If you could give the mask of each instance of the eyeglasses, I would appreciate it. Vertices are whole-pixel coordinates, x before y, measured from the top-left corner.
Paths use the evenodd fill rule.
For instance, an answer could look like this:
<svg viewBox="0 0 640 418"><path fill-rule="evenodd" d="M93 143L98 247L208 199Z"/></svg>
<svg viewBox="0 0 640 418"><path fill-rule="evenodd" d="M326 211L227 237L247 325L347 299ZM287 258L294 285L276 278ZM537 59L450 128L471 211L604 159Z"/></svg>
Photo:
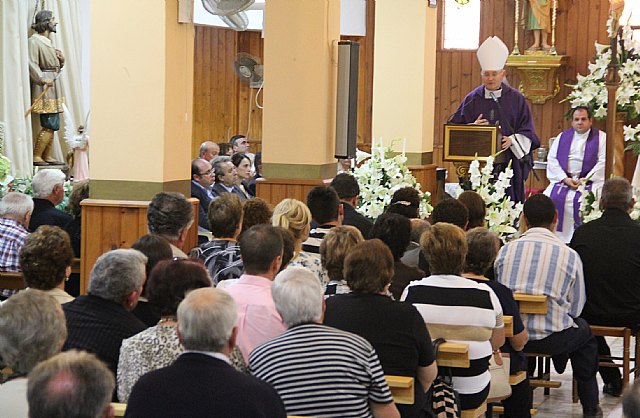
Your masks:
<svg viewBox="0 0 640 418"><path fill-rule="evenodd" d="M199 173L200 176L211 175L214 173L214 169L212 167L212 169L203 173Z"/></svg>

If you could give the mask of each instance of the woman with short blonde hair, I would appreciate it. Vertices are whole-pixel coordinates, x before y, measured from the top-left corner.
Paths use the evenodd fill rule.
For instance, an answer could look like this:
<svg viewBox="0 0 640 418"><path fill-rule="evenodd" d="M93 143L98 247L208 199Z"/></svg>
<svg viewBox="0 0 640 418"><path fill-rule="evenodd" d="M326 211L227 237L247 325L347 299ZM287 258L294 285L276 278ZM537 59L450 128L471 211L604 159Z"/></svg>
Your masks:
<svg viewBox="0 0 640 418"><path fill-rule="evenodd" d="M294 247L294 257L290 262L288 267L299 266L307 268L317 276L321 283L324 283L325 275L322 267L320 258L317 254L313 254L302 251L303 242L307 240L309 235L312 216L310 211L306 204L296 199L286 198L281 201L274 209L272 217L272 225L282 227L289 230L293 235L295 240Z"/></svg>

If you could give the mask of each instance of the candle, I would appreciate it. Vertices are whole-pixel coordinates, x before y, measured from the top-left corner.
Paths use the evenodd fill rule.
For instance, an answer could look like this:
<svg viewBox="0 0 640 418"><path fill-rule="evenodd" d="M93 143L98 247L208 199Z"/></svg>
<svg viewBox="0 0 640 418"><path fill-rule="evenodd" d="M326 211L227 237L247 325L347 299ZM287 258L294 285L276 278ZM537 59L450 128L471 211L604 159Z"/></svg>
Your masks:
<svg viewBox="0 0 640 418"><path fill-rule="evenodd" d="M403 143L402 154L403 158L405 156L406 146L406 138L407 137L403 138Z"/></svg>

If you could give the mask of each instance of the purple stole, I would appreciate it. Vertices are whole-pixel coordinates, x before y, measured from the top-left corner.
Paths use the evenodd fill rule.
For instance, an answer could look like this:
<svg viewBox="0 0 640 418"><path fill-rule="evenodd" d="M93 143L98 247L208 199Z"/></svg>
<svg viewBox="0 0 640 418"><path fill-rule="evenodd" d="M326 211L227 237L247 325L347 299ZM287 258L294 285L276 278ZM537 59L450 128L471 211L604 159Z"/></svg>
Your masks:
<svg viewBox="0 0 640 418"><path fill-rule="evenodd" d="M595 127L591 127L591 130L586 142L582 166L580 174L580 178L584 178L594 167L598 160L599 136L599 132ZM557 228L558 231L563 231L564 210L566 198L570 188L562 182L559 182L554 185L550 196L556 207L558 215ZM561 167L569 178L568 169L568 162L570 150L575 131L571 128L561 133L557 151L557 159ZM576 192L573 203L574 221L576 226L580 224L579 211L579 203L580 193ZM586 190L590 191L593 183L589 181L586 186Z"/></svg>

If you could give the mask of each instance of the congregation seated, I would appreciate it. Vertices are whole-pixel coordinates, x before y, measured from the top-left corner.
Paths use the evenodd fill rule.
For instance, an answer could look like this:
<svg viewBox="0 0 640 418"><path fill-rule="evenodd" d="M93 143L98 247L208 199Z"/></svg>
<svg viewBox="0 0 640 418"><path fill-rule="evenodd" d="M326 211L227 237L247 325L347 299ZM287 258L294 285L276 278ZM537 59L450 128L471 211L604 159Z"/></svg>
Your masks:
<svg viewBox="0 0 640 418"><path fill-rule="evenodd" d="M338 295L327 300L324 320L324 324L362 336L369 341L377 353L385 375L406 376L415 378L413 405L398 404L397 408L403 418L414 417L421 417L432 408L426 404L428 391L437 373L434 350L429 333L421 315L411 304L394 301L388 295L394 269L394 259L391 251L384 243L377 239L372 239L356 245L350 251L344 263L345 278L352 291L350 294ZM404 219L408 223L408 219L396 214L387 214Z"/></svg>
<svg viewBox="0 0 640 418"><path fill-rule="evenodd" d="M188 258L182 248L187 236L189 229L193 223L193 210L192 206L181 193L171 192L160 192L154 196L149 205L147 213L147 220L149 233L159 236L167 240L171 247L174 257Z"/></svg>
<svg viewBox="0 0 640 418"><path fill-rule="evenodd" d="M74 218L64 226L64 230L68 233L71 241L71 245L75 257L80 259L81 251L82 223L82 209L81 202L85 199L89 198L89 181L85 180L74 183L72 192L69 196L68 210ZM65 285L65 289L73 296L78 296L80 293L80 273L72 273L69 277L69 279Z"/></svg>
<svg viewBox="0 0 640 418"><path fill-rule="evenodd" d="M63 201L65 195L64 184L66 177L64 173L58 169L42 169L33 176L31 187L32 187L34 207L29 224L29 231L33 232L41 225L53 225L63 228L73 219L70 215L54 207Z"/></svg>
<svg viewBox="0 0 640 418"><path fill-rule="evenodd" d="M145 277L150 278L151 272L157 263L163 260L170 260L173 256L172 250L167 240L156 235L146 234L139 238L132 244L131 248L138 250L147 257L147 261L145 265ZM148 299L148 280L145 280L142 293L135 308L132 313L149 327L156 325L161 317L152 309Z"/></svg>
<svg viewBox="0 0 640 418"><path fill-rule="evenodd" d="M393 275L391 279L391 284L389 290L395 299L399 300L406 286L412 281L421 279L425 277L425 273L418 268L405 265L401 260L410 242L411 234L411 223L408 218L398 214L392 213L384 213L378 217L370 233L370 238L378 238L390 249L394 259Z"/></svg>
<svg viewBox="0 0 640 418"><path fill-rule="evenodd" d="M235 153L231 156L231 160L236 169L237 176L235 184L239 190L243 193L246 199L250 199L256 196L251 191L249 186L249 182L252 178L252 174L251 170L252 162L250 158L246 154L242 153Z"/></svg>
<svg viewBox="0 0 640 418"><path fill-rule="evenodd" d="M74 183L73 189L69 197L68 207L73 219L64 226L64 230L69 234L73 251L75 257L80 258L81 230L81 220L82 208L80 204L83 200L89 198L89 181L87 180Z"/></svg>
<svg viewBox="0 0 640 418"><path fill-rule="evenodd" d="M23 246L20 251L20 262L25 284L29 288L41 290L53 297L61 304L69 302L75 299L64 290L66 281L71 273L71 266L74 256L71 246L69 236L64 230L56 226L43 225L34 232L28 235Z"/></svg>
<svg viewBox="0 0 640 418"><path fill-rule="evenodd" d="M295 255L295 239L291 231L282 227L276 226L275 229L280 235L282 239L283 243L283 251L281 264L279 272L285 269L289 264Z"/></svg>
<svg viewBox="0 0 640 418"><path fill-rule="evenodd" d="M141 376L149 372L169 365L176 359L183 350L179 343L176 331L176 314L178 306L188 292L194 289L211 286L210 280L205 269L197 262L181 259L173 261L167 260L159 262L154 268L148 280L147 287L148 296L150 305L160 318L157 324L131 337L124 339L121 346L117 372L118 398L120 402L127 403L132 387Z"/></svg>
<svg viewBox="0 0 640 418"><path fill-rule="evenodd" d="M243 220L240 235L254 225L263 224L270 224L273 213L273 211L268 203L264 200L258 197L251 198L243 203Z"/></svg>
<svg viewBox="0 0 640 418"><path fill-rule="evenodd" d="M104 417L113 417L113 409L110 403L111 395L114 390L115 384L114 378L107 366L92 354L73 350L69 352L61 353L41 363L32 370L28 378L28 390L27 395L30 418L42 418L63 417L67 418Z"/></svg>
<svg viewBox="0 0 640 418"><path fill-rule="evenodd" d="M254 348L260 344L284 332L285 326L280 315L276 310L272 296L271 287L272 281L280 270L283 248L281 235L274 226L267 225L256 225L242 235L239 242L241 255L243 260L245 271L236 283L225 289L235 301L238 310L237 335L237 344L246 361Z"/></svg>
<svg viewBox="0 0 640 418"><path fill-rule="evenodd" d="M288 329L285 333L259 346L250 353L249 367L252 374L274 387L282 399L288 415L336 417L348 416L386 418L399 416L377 355L373 347L366 339L354 334L322 325L324 299L321 285L313 274L304 268L296 267L283 270L274 281L272 292L276 308L281 315Z"/></svg>
<svg viewBox="0 0 640 418"><path fill-rule="evenodd" d="M146 325L134 316L131 312L136 305L144 284L146 257L139 251L132 249L116 249L103 254L97 260L90 274L88 294L80 296L73 301L63 305L67 323L68 337L64 347L65 351L73 349L83 350L96 354L99 359L105 362L114 375L116 375L120 349L123 340L146 329Z"/></svg>
<svg viewBox="0 0 640 418"><path fill-rule="evenodd" d="M442 223L447 223L455 225L465 231L468 229L468 211L463 203L457 200L449 197L442 200L435 206L431 214L431 219L433 224ZM418 268L422 270L426 273L431 273L428 261L423 251L419 253Z"/></svg>
<svg viewBox="0 0 640 418"><path fill-rule="evenodd" d="M204 141L199 148L199 152L198 157L205 160L210 162L213 159L220 154L220 149L219 145L214 142L210 141Z"/></svg>
<svg viewBox="0 0 640 418"><path fill-rule="evenodd" d="M443 338L448 341L469 345L470 368L451 368L453 379L453 385L460 395L462 409L475 409L486 401L489 392L490 376L488 369L489 361L493 351L498 350L505 342L502 309L499 301L493 290L485 284L472 281L461 277L467 251L467 241L463 230L457 226L443 222L432 225L422 236L420 243L431 269L431 276L409 284L405 290L401 299L414 305L421 314L428 327L432 338Z"/></svg>
<svg viewBox="0 0 640 418"><path fill-rule="evenodd" d="M586 297L586 302L581 316L591 325L623 327L637 329L640 324L640 251L640 224L628 215L635 204L632 186L625 178L613 177L605 182L601 192L600 207L605 210L600 218L579 226L574 233L570 245L580 256L583 263ZM604 393L619 397L623 388L620 370L616 367L600 367L599 371L604 383ZM611 356L611 351L604 337L596 336L600 356Z"/></svg>
<svg viewBox="0 0 640 418"><path fill-rule="evenodd" d="M353 226L345 226L333 227L325 236L320 246L320 251L322 266L327 273L329 279L328 283L324 285L324 293L325 297L330 297L334 295L349 293L350 289L343 275L344 259L353 247L364 240L359 230Z"/></svg>
<svg viewBox="0 0 640 418"><path fill-rule="evenodd" d="M497 281L508 287L515 293L525 293L547 296L548 310L547 316L522 314L530 339L524 348L525 352L546 354L551 355L556 371L563 373L569 358L572 364L573 376L577 384L579 398L582 405L584 417L601 417L603 412L600 408L596 375L598 368L597 343L588 323L579 316L585 304L585 293L582 262L578 254L566 245L554 232L557 221L557 214L552 200L544 194L537 194L529 197L524 203L522 220L525 231L519 238L506 244L500 251L494 264Z"/></svg>
<svg viewBox="0 0 640 418"><path fill-rule="evenodd" d="M318 254L310 253L303 251L303 244L309 236L311 220L311 213L308 207L302 202L296 199L285 198L275 206L273 213L272 222L273 226L279 226L289 230L293 235L295 239L294 250L295 254L293 258L289 263L288 267L300 266L308 269L315 274L320 282L324 282L324 271L321 264L321 260Z"/></svg>
<svg viewBox="0 0 640 418"><path fill-rule="evenodd" d="M392 197L389 207L387 208L387 212L400 214L410 219L418 219L419 217L420 195L418 190L412 187L404 187L395 191Z"/></svg>
<svg viewBox="0 0 640 418"><path fill-rule="evenodd" d="M19 260L19 253L29 233L28 228L34 205L32 198L24 194L16 192L9 192L4 196L0 202L0 248L2 248L2 256L0 259L0 270L8 272L17 272L21 270ZM0 300L4 300L17 292L16 290L8 289L0 289Z"/></svg>
<svg viewBox="0 0 640 418"><path fill-rule="evenodd" d="M213 160L219 156L230 156L234 153L233 152L231 145L227 142L219 142L221 143L217 143L219 150L219 151L218 155L214 157L211 161L213 164Z"/></svg>
<svg viewBox="0 0 640 418"><path fill-rule="evenodd" d="M237 195L242 201L247 200L246 195L240 190L236 184L237 178L237 174L236 169L229 156L221 155L212 160L212 164L214 172L214 183L212 187L212 192L214 199L224 193L232 193Z"/></svg>
<svg viewBox="0 0 640 418"><path fill-rule="evenodd" d="M329 230L334 227L342 225L343 209L338 196L333 187L317 186L312 189L307 195L307 206L310 211L312 219L309 236L303 244L303 250L308 253L318 255L321 241Z"/></svg>
<svg viewBox="0 0 640 418"><path fill-rule="evenodd" d="M459 195L457 199L459 201L467 208L468 214L468 222L467 229L485 226L486 206L482 197L476 192L472 190L466 190Z"/></svg>
<svg viewBox="0 0 640 418"><path fill-rule="evenodd" d="M424 220L418 218L410 219L411 225L410 243L408 245L403 255L400 260L407 266L418 268L421 250L419 244L420 238L423 232L430 228L430 223ZM425 276L430 274L425 271Z"/></svg>
<svg viewBox="0 0 640 418"><path fill-rule="evenodd" d="M284 418L286 414L281 400L272 387L247 374L237 372L229 363L229 356L235 344L237 333L237 309L233 299L223 289L203 288L190 292L180 304L177 311L178 337L185 350L173 364L142 376L134 386L127 405L126 416L133 418L181 417L200 418L215 416L226 417Z"/></svg>
<svg viewBox="0 0 640 418"><path fill-rule="evenodd" d="M198 223L199 227L208 230L210 229L207 214L209 205L214 198L211 188L214 182L213 177L213 169L211 164L207 159L197 158L191 161L191 188L190 197L199 199L199 210Z"/></svg>
<svg viewBox="0 0 640 418"><path fill-rule="evenodd" d="M257 152L253 160L253 166L254 174L249 183L249 187L254 196L257 196L256 185L256 181L262 177L262 152Z"/></svg>
<svg viewBox="0 0 640 418"><path fill-rule="evenodd" d="M371 221L361 214L356 210L360 192L360 188L356 179L353 175L347 172L343 172L336 175L333 179L330 185L337 193L341 202L344 214L342 224L354 226L358 228L364 238L368 238L371 229L373 225Z"/></svg>
<svg viewBox="0 0 640 418"><path fill-rule="evenodd" d="M468 250L462 276L480 283L484 283L492 289L500 302L504 315L513 317L513 336L507 338L499 353L494 353L496 360L503 353L508 354L510 359L510 375L514 375L521 371L527 371L527 364L526 359L522 351L528 339L528 334L523 323L518 306L510 289L494 280L488 279L485 274L493 264L499 250L500 242L497 235L482 227L476 227L466 232ZM530 417L531 397L530 385L528 378L518 384L511 387L513 393L509 398L502 400L506 417L513 417L526 418Z"/></svg>
<svg viewBox="0 0 640 418"><path fill-rule="evenodd" d="M243 212L241 200L237 195L230 193L223 193L210 203L208 214L210 228L214 239L201 245L191 253L193 257L201 260L208 270L213 286L217 286L221 281L239 278L244 271L243 261L240 256L240 248L236 242L241 229L243 220Z"/></svg>
<svg viewBox="0 0 640 418"><path fill-rule="evenodd" d="M0 310L0 360L14 372L0 385L0 415L13 418L26 418L30 415L27 403L27 374L39 363L60 352L67 336L67 331L64 314L60 305L54 298L41 291L33 289L28 289L13 296L3 304Z"/></svg>

